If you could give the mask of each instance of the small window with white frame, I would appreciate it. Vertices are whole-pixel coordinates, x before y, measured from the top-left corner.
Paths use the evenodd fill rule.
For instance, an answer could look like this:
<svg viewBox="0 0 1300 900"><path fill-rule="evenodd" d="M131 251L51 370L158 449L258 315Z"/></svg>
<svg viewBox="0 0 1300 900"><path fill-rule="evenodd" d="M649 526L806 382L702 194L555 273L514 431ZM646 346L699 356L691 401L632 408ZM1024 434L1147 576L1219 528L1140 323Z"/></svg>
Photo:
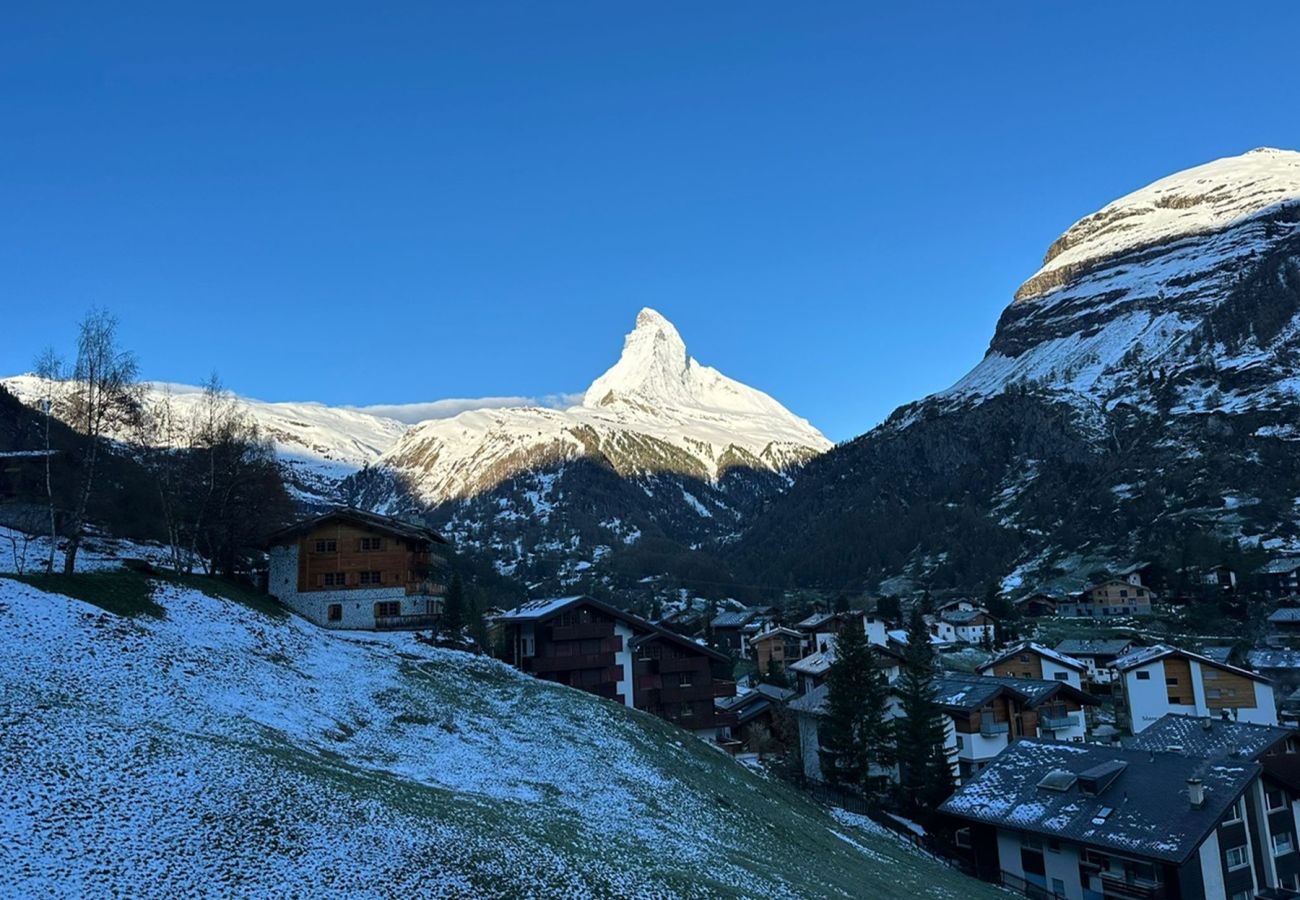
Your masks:
<svg viewBox="0 0 1300 900"><path fill-rule="evenodd" d="M1272 838L1273 851L1275 856L1280 856L1294 852L1295 848L1295 841L1292 833L1288 831L1285 831L1274 834Z"/></svg>
<svg viewBox="0 0 1300 900"><path fill-rule="evenodd" d="M1270 789L1265 792L1266 809L1270 812L1286 808L1286 797L1284 792L1279 789Z"/></svg>
<svg viewBox="0 0 1300 900"><path fill-rule="evenodd" d="M1223 824L1231 824L1239 822L1243 819L1243 814L1244 800L1239 797L1229 808L1224 817Z"/></svg>
<svg viewBox="0 0 1300 900"><path fill-rule="evenodd" d="M1243 845L1230 848L1226 851L1226 857L1227 867L1229 871L1233 871L1245 868L1249 866L1249 860L1246 846Z"/></svg>

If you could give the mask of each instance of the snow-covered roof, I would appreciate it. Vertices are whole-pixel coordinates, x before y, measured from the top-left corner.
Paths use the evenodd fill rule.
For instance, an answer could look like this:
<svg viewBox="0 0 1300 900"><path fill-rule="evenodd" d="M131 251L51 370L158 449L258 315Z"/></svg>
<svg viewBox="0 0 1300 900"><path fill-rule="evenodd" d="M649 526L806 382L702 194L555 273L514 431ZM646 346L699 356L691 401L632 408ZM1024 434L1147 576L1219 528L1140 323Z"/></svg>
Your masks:
<svg viewBox="0 0 1300 900"><path fill-rule="evenodd" d="M56 455L59 451L55 449L46 450L42 449L37 450L28 450L0 451L0 459L33 458L43 458Z"/></svg>
<svg viewBox="0 0 1300 900"><path fill-rule="evenodd" d="M1136 649L1116 659L1110 664L1110 668L1123 672L1145 665L1168 656L1178 656L1238 674L1256 681L1266 682L1270 680L1257 673L1224 663L1218 662L1202 655L1163 644L1159 644L1149 647Z"/></svg>
<svg viewBox="0 0 1300 900"><path fill-rule="evenodd" d="M983 672L1010 658L1026 653L1038 655L1059 665L1080 672L1087 672L1086 664L1074 658L1040 644L1030 641L1024 641L1006 650L977 670Z"/></svg>
<svg viewBox="0 0 1300 900"><path fill-rule="evenodd" d="M796 638L802 640L804 635L797 631L783 626L777 626L761 632L750 639L751 645L756 644L774 636L782 635Z"/></svg>
<svg viewBox="0 0 1300 900"><path fill-rule="evenodd" d="M1300 622L1300 608L1287 607L1275 610L1268 618L1269 623L1291 623Z"/></svg>
<svg viewBox="0 0 1300 900"><path fill-rule="evenodd" d="M585 595L574 595L572 596L532 600L522 603L517 607L498 616L498 620L507 621L525 621L545 618L559 611L576 602L588 599Z"/></svg>
<svg viewBox="0 0 1300 900"><path fill-rule="evenodd" d="M1256 570L1261 574L1289 574L1300 568L1300 558L1278 558L1270 561Z"/></svg>
<svg viewBox="0 0 1300 900"><path fill-rule="evenodd" d="M334 520L347 521L365 528L411 540L447 544L447 540L436 531L426 526L401 519L351 507L337 507L323 514L300 521L271 535L267 540L268 545L278 544L305 533L321 525Z"/></svg>
<svg viewBox="0 0 1300 900"><path fill-rule="evenodd" d="M945 622L957 626L970 624L982 617L992 618L986 610L981 608L976 608L967 610L963 609L955 609L946 611L942 613L940 618Z"/></svg>
<svg viewBox="0 0 1300 900"><path fill-rule="evenodd" d="M1253 760L1295 732L1288 728L1207 717L1199 717L1176 714L1166 714L1138 734L1124 739L1124 746L1133 749L1152 751L1165 751L1177 748L1179 752L1205 758L1234 757Z"/></svg>
<svg viewBox="0 0 1300 900"><path fill-rule="evenodd" d="M758 610L747 609L739 611L728 611L719 613L710 623L712 628L736 628L743 627L759 614Z"/></svg>
<svg viewBox="0 0 1300 900"><path fill-rule="evenodd" d="M1244 760L1211 760L1187 754L1024 739L1013 743L942 804L939 811L968 820L1112 850L1133 856L1180 864L1192 854L1223 817L1224 813L1262 771L1260 764ZM1187 780L1193 778L1201 780L1205 802L1193 807L1186 796Z"/></svg>
<svg viewBox="0 0 1300 900"><path fill-rule="evenodd" d="M1076 658L1081 657L1091 657L1118 656L1126 651L1133 644L1130 640L1121 638L1115 639L1081 639L1076 638L1063 640L1057 643L1055 650L1059 653Z"/></svg>
<svg viewBox="0 0 1300 900"><path fill-rule="evenodd" d="M1247 660L1252 667L1259 670L1274 669L1300 669L1300 650L1278 649L1251 650L1247 655Z"/></svg>

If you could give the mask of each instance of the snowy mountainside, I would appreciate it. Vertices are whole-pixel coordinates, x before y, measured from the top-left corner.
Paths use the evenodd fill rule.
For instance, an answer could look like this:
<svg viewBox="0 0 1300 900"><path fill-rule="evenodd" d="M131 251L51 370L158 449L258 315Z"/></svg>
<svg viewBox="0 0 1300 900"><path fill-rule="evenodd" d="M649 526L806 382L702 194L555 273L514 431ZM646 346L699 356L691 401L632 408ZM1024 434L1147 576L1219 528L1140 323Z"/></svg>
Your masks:
<svg viewBox="0 0 1300 900"><path fill-rule="evenodd" d="M272 441L288 482L302 498L311 502L321 502L332 497L340 480L376 460L400 438L408 426L401 422L359 411L311 402L269 402L239 397L240 407L256 420L263 434ZM202 389L194 386L156 382L143 384L145 405L154 405L165 398L169 399L178 420L188 421L195 415L202 399ZM46 385L35 375L21 375L0 380L3 385L26 404L36 406L45 394Z"/></svg>
<svg viewBox="0 0 1300 900"><path fill-rule="evenodd" d="M412 427L373 467L344 483L344 494L351 503L387 512L432 511L433 521L462 549L490 556L502 573L525 578L542 589L566 590L604 573L600 570L645 537L665 539L689 552L731 537L769 499L787 488L799 467L832 445L821 433L766 394L735 381L691 358L677 329L655 310L642 309L616 363L586 390L582 403L566 409L510 408L473 411Z"/></svg>
<svg viewBox="0 0 1300 900"><path fill-rule="evenodd" d="M1011 590L1079 586L1094 572L1144 559L1166 559L1194 536L1279 553L1300 550L1300 455L1295 452L1300 416L1300 152L1264 149L1208 163L1162 179L1080 219L1052 244L1041 268L1023 284L1001 316L985 358L951 388L898 410L881 427L814 460L736 546L736 556L761 573L803 569L809 579L858 579L981 590L996 582Z"/></svg>
<svg viewBox="0 0 1300 900"><path fill-rule="evenodd" d="M0 828L1 892L18 896L293 896L818 897L885 896L897 890L939 898L992 898L995 890L950 870L855 816L830 816L795 791L757 775L663 721L565 687L539 681L491 660L419 644L409 634L327 633L256 598L195 580L181 585L122 574L80 576L77 592L146 590L145 612L127 618L57 592L60 581L0 579Z"/></svg>

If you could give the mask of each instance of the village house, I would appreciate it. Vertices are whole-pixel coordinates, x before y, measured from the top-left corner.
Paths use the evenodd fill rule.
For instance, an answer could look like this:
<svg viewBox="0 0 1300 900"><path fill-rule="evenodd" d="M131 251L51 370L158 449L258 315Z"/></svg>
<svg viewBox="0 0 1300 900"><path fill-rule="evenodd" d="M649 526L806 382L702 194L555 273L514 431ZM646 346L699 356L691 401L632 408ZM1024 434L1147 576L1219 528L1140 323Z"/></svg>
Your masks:
<svg viewBox="0 0 1300 900"><path fill-rule="evenodd" d="M998 655L977 670L981 674L1018 678L1065 682L1076 688L1082 688L1082 678L1087 672L1087 667L1083 662L1033 642L1021 642Z"/></svg>
<svg viewBox="0 0 1300 900"><path fill-rule="evenodd" d="M433 530L401 520L350 508L339 508L279 531L268 538L267 592L313 623L326 628L351 629L381 629L428 628L437 624L442 610L445 560L433 552L434 546L448 543Z"/></svg>
<svg viewBox="0 0 1300 900"><path fill-rule="evenodd" d="M1300 558L1282 558L1272 560L1257 570L1269 594L1278 598L1288 598L1300 596Z"/></svg>
<svg viewBox="0 0 1300 900"><path fill-rule="evenodd" d="M798 631L782 626L774 626L750 638L751 653L761 674L770 674L773 670L773 664L784 670L804 656L805 648L805 636Z"/></svg>
<svg viewBox="0 0 1300 900"><path fill-rule="evenodd" d="M659 716L706 739L720 739L736 718L715 708L715 698L735 695L735 684L728 679L729 657L593 598L580 596L530 601L497 617L503 633L508 662L537 677L573 687Z"/></svg>
<svg viewBox="0 0 1300 900"><path fill-rule="evenodd" d="M1049 617L1057 615L1059 598L1045 593L1035 593L1015 601L1013 605L1019 614L1025 618L1034 618Z"/></svg>
<svg viewBox="0 0 1300 900"><path fill-rule="evenodd" d="M1261 675L1230 665L1217 663L1201 655L1162 644L1132 651L1111 663L1121 690L1117 712L1131 733L1139 733L1166 714L1177 713L1198 716L1220 717L1274 726L1278 722L1272 684Z"/></svg>
<svg viewBox="0 0 1300 900"><path fill-rule="evenodd" d="M948 609L926 618L934 642L943 645L956 643L987 644L994 642L996 630L996 621L986 610L977 607Z"/></svg>
<svg viewBox="0 0 1300 900"><path fill-rule="evenodd" d="M1183 750L1156 750L1027 740L1016 743L940 806L941 812L957 820L956 844L966 849L979 876L1031 896L1088 900L1251 900L1270 895L1259 892L1281 883L1295 856L1295 831L1277 830L1271 840L1258 830L1257 802L1261 801L1261 763L1225 754L1208 757Z"/></svg>
<svg viewBox="0 0 1300 900"><path fill-rule="evenodd" d="M735 611L726 611L720 613L711 620L710 627L715 645L720 649L746 659L749 653L749 643L747 638L757 631L746 636L747 625L762 623L770 614L770 608L751 608Z"/></svg>
<svg viewBox="0 0 1300 900"><path fill-rule="evenodd" d="M831 665L835 659L835 648L833 644L826 650L813 653L790 665L789 671L796 679L797 686L800 693L806 693L824 682ZM872 649L877 666L883 671L887 682L891 684L898 678L904 660L901 652L892 645L877 645L872 642Z"/></svg>
<svg viewBox="0 0 1300 900"><path fill-rule="evenodd" d="M1284 644L1293 642L1300 637L1300 607L1283 607L1273 611L1268 617L1268 623L1272 632L1271 638L1273 643L1280 643Z"/></svg>
<svg viewBox="0 0 1300 900"><path fill-rule="evenodd" d="M1251 669L1269 679L1273 682L1276 697L1285 698L1300 688L1300 650L1290 649L1255 649L1246 654L1246 659Z"/></svg>
<svg viewBox="0 0 1300 900"><path fill-rule="evenodd" d="M777 716L787 703L797 695L794 690L760 682L749 690L730 697L718 697L714 702L721 714L734 716L735 722L727 730L725 736L735 742L738 749L756 753L780 752L785 750L783 730Z"/></svg>
<svg viewBox="0 0 1300 900"><path fill-rule="evenodd" d="M1059 653L1084 663L1087 669L1087 681L1094 685L1110 685L1115 679L1115 671L1110 668L1114 660L1133 649L1133 642L1125 638L1105 639L1075 639L1064 639L1053 648Z"/></svg>
<svg viewBox="0 0 1300 900"><path fill-rule="evenodd" d="M1080 594L1061 600L1057 605L1058 615L1065 617L1092 617L1103 618L1119 616L1143 616L1151 614L1154 595L1134 574L1126 578L1112 578L1088 588Z"/></svg>
<svg viewBox="0 0 1300 900"><path fill-rule="evenodd" d="M1060 741L1082 742L1087 733L1087 721L1082 708L1099 702L1065 682L946 673L935 680L935 697L946 718L947 745L955 775L961 782L971 777L1015 741L1024 737L1051 736ZM824 683L788 704L797 719L805 776L814 781L823 781L820 757L820 727L829 690ZM904 715L897 696L892 697L887 716L894 720Z"/></svg>

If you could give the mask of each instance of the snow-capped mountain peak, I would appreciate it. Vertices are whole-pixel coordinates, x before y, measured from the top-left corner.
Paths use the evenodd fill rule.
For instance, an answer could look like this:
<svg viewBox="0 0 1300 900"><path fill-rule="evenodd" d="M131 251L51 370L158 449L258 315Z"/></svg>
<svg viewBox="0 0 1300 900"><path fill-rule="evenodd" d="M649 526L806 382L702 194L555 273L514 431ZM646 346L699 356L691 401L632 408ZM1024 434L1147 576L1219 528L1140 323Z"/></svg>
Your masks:
<svg viewBox="0 0 1300 900"><path fill-rule="evenodd" d="M622 399L635 398L648 402L682 403L690 401L691 369L698 365L687 355L686 346L676 328L658 312L650 308L644 308L638 314L634 329L625 338L622 354L614 366L594 381L585 393L582 405L586 407L605 407Z"/></svg>

